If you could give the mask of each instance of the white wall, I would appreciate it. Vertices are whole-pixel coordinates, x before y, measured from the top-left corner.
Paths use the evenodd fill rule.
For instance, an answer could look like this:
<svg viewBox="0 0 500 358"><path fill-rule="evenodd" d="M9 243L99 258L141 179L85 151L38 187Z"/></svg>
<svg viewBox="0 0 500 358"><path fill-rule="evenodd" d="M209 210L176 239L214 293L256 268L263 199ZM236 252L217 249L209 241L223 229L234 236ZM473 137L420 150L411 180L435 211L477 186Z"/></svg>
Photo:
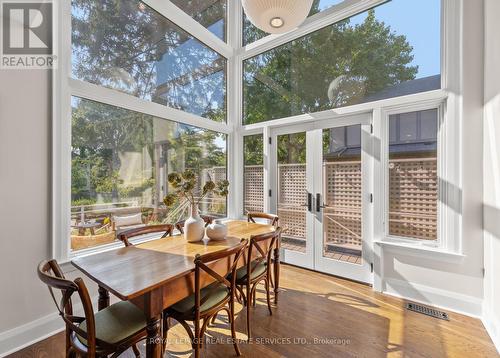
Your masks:
<svg viewBox="0 0 500 358"><path fill-rule="evenodd" d="M49 334L62 327L62 321L57 315L47 289L36 277L36 267L40 260L51 257L51 240L50 236L51 210L51 84L49 72L40 70L0 70L0 288L0 356L11 350L27 344L33 339ZM91 291L95 293L95 287L91 286Z"/></svg>
<svg viewBox="0 0 500 358"><path fill-rule="evenodd" d="M483 97L483 31L484 13L482 0L464 1L463 19L464 52L462 73L463 77L463 110L462 185L458 190L462 199L462 206L454 209L462 212L463 258L451 258L441 255L431 259L431 253L390 248L384 248L381 253L384 261L382 272L382 290L386 292L473 315L480 316L482 308L483 284L482 190Z"/></svg>
<svg viewBox="0 0 500 358"><path fill-rule="evenodd" d="M485 266L484 299L483 321L498 349L500 350L500 230L500 43L499 39L500 33L500 23L497 19L500 15L500 0L485 0L485 65L484 102L485 106L484 119L484 248Z"/></svg>

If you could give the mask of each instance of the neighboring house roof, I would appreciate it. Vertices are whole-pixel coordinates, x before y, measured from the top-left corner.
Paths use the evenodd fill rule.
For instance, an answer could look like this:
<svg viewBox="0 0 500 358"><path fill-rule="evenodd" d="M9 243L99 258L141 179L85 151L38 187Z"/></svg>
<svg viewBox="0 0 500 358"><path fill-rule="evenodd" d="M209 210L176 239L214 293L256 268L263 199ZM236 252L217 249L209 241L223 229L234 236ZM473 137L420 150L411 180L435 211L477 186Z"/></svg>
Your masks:
<svg viewBox="0 0 500 358"><path fill-rule="evenodd" d="M436 75L417 79L403 82L394 86L388 88L376 93L369 95L364 98L363 102L370 102L390 98L413 94L428 91L439 89L441 88L441 75Z"/></svg>

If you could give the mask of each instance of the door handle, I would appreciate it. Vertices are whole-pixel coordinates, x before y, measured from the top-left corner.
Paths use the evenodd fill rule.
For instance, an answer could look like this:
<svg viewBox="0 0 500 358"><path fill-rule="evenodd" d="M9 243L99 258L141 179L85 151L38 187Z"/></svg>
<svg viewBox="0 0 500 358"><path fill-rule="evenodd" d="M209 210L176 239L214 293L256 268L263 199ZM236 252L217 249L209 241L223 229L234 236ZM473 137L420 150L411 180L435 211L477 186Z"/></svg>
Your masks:
<svg viewBox="0 0 500 358"><path fill-rule="evenodd" d="M310 212L312 211L312 195L311 193L307 193L307 203L302 205L303 207L307 207Z"/></svg>
<svg viewBox="0 0 500 358"><path fill-rule="evenodd" d="M316 211L319 212L320 212L322 207L321 202L321 195L322 194L318 193L316 195Z"/></svg>

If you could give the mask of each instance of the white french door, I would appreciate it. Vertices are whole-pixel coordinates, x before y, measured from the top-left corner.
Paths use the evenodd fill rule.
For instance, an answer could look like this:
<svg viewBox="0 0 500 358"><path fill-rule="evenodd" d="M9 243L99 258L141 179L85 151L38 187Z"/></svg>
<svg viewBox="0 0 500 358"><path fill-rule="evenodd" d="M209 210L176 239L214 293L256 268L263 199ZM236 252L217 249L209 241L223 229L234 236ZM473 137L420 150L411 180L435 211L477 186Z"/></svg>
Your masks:
<svg viewBox="0 0 500 358"><path fill-rule="evenodd" d="M305 125L295 125L276 128L270 130L269 180L271 192L270 210L279 214L281 224L286 230L282 237L282 260L287 263L368 283L372 282L371 266L372 258L371 239L372 206L371 185L372 171L370 122L371 116L364 114L332 120L324 120Z"/></svg>

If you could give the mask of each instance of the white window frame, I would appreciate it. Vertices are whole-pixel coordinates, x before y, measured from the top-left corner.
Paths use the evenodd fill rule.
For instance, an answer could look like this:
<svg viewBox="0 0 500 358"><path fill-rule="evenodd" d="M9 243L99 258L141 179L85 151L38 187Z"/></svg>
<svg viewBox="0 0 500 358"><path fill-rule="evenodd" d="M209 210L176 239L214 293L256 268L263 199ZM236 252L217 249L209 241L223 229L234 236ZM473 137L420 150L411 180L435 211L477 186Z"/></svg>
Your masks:
<svg viewBox="0 0 500 358"><path fill-rule="evenodd" d="M73 256L86 255L119 247L123 244L118 242L72 253L70 249L71 167L71 97L74 96L150 115L171 121L226 134L227 162L227 174L230 182L235 182L234 171L229 164L235 160L233 148L237 145L238 139L236 135L234 119L234 96L232 92L236 85L230 82L229 77L234 78L233 71L235 65L234 36L229 35L234 25L230 23L229 10L232 1L227 1L228 9L226 16L228 44L223 41L181 10L168 0L143 0L143 2L201 42L227 59L226 82L226 104L227 119L226 123L217 122L189 113L155 103L115 90L73 78L71 74L71 0L58 0L56 4L61 18L57 26L57 32L59 67L53 71L53 105L52 162L52 256L62 262L68 262ZM234 216L237 190L229 192L227 211L228 217Z"/></svg>
<svg viewBox="0 0 500 358"><path fill-rule="evenodd" d="M446 175L443 171L447 156L447 148L442 144L445 131L439 128L444 128L444 102L438 99L433 101L428 101L397 106L390 108L385 108L381 110L381 116L374 120L374 134L380 144L380 162L378 167L378 171L375 175L381 178L381 185L376 186L374 196L378 198L377 203L377 212L382 213L378 217L378 225L383 229L382 241L387 242L417 245L430 248L445 248L450 247L449 237L443 226L438 224L452 214L447 206L443 204L446 200L445 196L446 192L441 184L438 185L437 230L437 239L432 241L413 238L390 235L389 228L389 131L390 116L399 114L436 109L438 113L437 152L437 175L439 183L442 183Z"/></svg>
<svg viewBox="0 0 500 358"><path fill-rule="evenodd" d="M420 254L427 255L435 251L439 259L448 254L454 257L462 257L461 216L461 161L462 81L462 34L463 0L441 0L441 89L323 111L272 120L254 124L242 125L243 113L239 112L239 133L243 136L260 133L264 135L264 189L266 194L272 180L266 169L271 164L266 161L271 152L266 139L270 129L294 124L309 123L313 121L337 121L350 114L371 113L374 128L373 141L375 154L378 150L382 158L374 161L374 222L372 230L374 242L381 245L386 244L413 251L421 249ZM422 244L422 240L407 238L403 240L386 235L385 193L387 189L383 157L385 148L381 140L387 140L387 134L382 134L384 119L391 113L409 112L413 109L438 108L441 123L438 140L438 176L440 180L439 191L438 240L434 245L426 246ZM295 30L282 35L269 35L237 50L237 54L243 61L354 15L386 2L385 0L347 0L309 18ZM265 195L264 207L270 210L272 198ZM241 178L243 170L242 164L238 171ZM239 87L243 87L243 77ZM242 192L237 195L244 197Z"/></svg>
<svg viewBox="0 0 500 358"><path fill-rule="evenodd" d="M227 59L226 85L227 123L221 123L140 99L130 95L71 78L71 0L56 0L60 16L57 31L59 67L53 73L52 184L52 215L53 257L63 261L70 260L71 153L71 99L73 95L92 100L227 134L227 173L231 186L227 209L228 217L241 219L243 210L243 136L262 133L264 140L264 191L272 186L269 174L269 154L271 150L267 140L271 129L293 124L327 121L339 121L345 115L367 113L372 115L375 133L372 140L377 141L377 131L381 130L382 119L390 110L433 103L441 108L444 126L439 135L439 151L447 156L445 163L440 164L440 178L445 178L448 184L445 188L440 187L440 192L446 193L443 200L456 209L439 219L440 246L435 250L457 253L461 253L461 170L462 72L462 16L463 0L442 0L442 42L441 89L437 90L280 119L249 125L242 125L243 89L243 61L271 49L381 4L389 0L348 0L312 16L297 28L284 35L271 35L242 47L243 10L240 1L227 0L226 43L167 0L142 0L146 4ZM374 239L382 243L387 242L377 213L375 209ZM378 174L374 178L374 188L381 187L383 178ZM269 211L271 199L266 196L264 209ZM380 173L380 164L374 163L375 173ZM97 248L89 253L109 248ZM391 243L403 247L402 243Z"/></svg>

